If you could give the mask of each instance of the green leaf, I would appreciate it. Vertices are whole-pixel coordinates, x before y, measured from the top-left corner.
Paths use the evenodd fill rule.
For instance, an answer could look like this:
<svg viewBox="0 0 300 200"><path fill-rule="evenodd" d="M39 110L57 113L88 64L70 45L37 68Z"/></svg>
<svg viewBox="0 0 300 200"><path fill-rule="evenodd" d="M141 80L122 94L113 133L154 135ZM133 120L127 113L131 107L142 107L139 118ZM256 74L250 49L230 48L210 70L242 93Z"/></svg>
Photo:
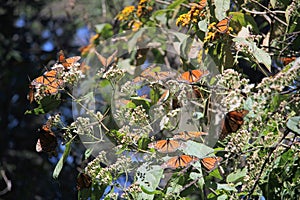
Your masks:
<svg viewBox="0 0 300 200"><path fill-rule="evenodd" d="M84 188L78 191L78 200L84 200L89 199L90 195L91 197L92 192L91 188Z"/></svg>
<svg viewBox="0 0 300 200"><path fill-rule="evenodd" d="M223 180L223 178L220 173L218 168L215 169L211 172L209 173L208 177L213 177L218 179Z"/></svg>
<svg viewBox="0 0 300 200"><path fill-rule="evenodd" d="M229 11L230 5L230 0L215 0L215 13L216 17L219 21L223 19L227 16L226 13L228 9Z"/></svg>
<svg viewBox="0 0 300 200"><path fill-rule="evenodd" d="M85 154L85 159L89 158L93 151L93 148L88 148L89 149L86 149L85 153L84 156Z"/></svg>
<svg viewBox="0 0 300 200"><path fill-rule="evenodd" d="M175 1L168 6L167 9L174 9L178 7L179 5L180 7L180 3L181 5L184 1L185 3L185 0L177 0Z"/></svg>
<svg viewBox="0 0 300 200"><path fill-rule="evenodd" d="M287 123L287 127L296 133L300 134L300 116L296 116L291 118L290 118Z"/></svg>
<svg viewBox="0 0 300 200"><path fill-rule="evenodd" d="M254 42L246 40L245 38L237 37L233 39L234 42L248 46L248 48L253 57L257 60L258 63L263 63L268 70L270 71L271 69L271 59L270 55L263 50L258 48ZM265 70L260 67L260 69L263 73Z"/></svg>
<svg viewBox="0 0 300 200"><path fill-rule="evenodd" d="M24 113L27 114L34 114L36 115L48 113L49 111L53 110L59 106L61 101L62 100L58 99L58 96L54 95L50 95L52 96L45 96L39 103L38 101L39 106L36 108L32 110L28 110Z"/></svg>
<svg viewBox="0 0 300 200"><path fill-rule="evenodd" d="M239 169L237 169L237 171L232 173L227 176L226 181L228 183L236 183L236 182L241 180L242 178L246 176L247 172L247 170L245 167L243 170Z"/></svg>
<svg viewBox="0 0 300 200"><path fill-rule="evenodd" d="M189 140L190 141L185 142L185 143L182 148L182 149L185 154L195 156L199 158L203 158L207 157L213 153L214 151L215 150L205 145L204 144Z"/></svg>
<svg viewBox="0 0 300 200"><path fill-rule="evenodd" d="M228 198L229 197L225 194L222 195L217 197L217 200L227 200Z"/></svg>
<svg viewBox="0 0 300 200"><path fill-rule="evenodd" d="M64 152L62 156L58 162L55 168L53 173L53 177L54 179L58 178L59 175L62 169L63 165L69 154L71 149L72 140L70 141L67 143L66 143Z"/></svg>
<svg viewBox="0 0 300 200"><path fill-rule="evenodd" d="M202 20L198 22L198 26L199 30L204 31L202 32L207 32L208 28L207 30L207 20L205 19L203 20Z"/></svg>
<svg viewBox="0 0 300 200"><path fill-rule="evenodd" d="M275 8L277 1L278 0L270 0L270 5L271 3L272 8Z"/></svg>
<svg viewBox="0 0 300 200"><path fill-rule="evenodd" d="M220 190L232 191L237 192L237 189L235 187L231 186L228 184L223 184L217 183L217 189Z"/></svg>
<svg viewBox="0 0 300 200"><path fill-rule="evenodd" d="M144 164L140 166L137 170L136 177L137 179L136 183L140 185L143 191L143 192L136 194L139 197L136 199L145 199L150 200L154 198L154 194L158 193L155 191L159 184L163 174L163 169L158 165L150 165L150 163L144 163Z"/></svg>

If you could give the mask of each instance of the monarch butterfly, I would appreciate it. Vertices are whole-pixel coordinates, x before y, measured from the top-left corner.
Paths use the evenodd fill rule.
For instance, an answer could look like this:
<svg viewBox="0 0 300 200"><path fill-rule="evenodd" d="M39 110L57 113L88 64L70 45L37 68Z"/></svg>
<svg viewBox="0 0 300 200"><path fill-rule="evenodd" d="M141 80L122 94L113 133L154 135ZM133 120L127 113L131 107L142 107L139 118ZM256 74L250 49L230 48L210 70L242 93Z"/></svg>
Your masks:
<svg viewBox="0 0 300 200"><path fill-rule="evenodd" d="M28 99L30 103L31 104L34 100L34 89L35 89L34 85L30 84L29 85Z"/></svg>
<svg viewBox="0 0 300 200"><path fill-rule="evenodd" d="M165 140L160 140L153 142L149 144L148 143L148 148L153 148L157 150L158 152L165 153L169 153L174 152L183 145L182 144L180 141L167 139Z"/></svg>
<svg viewBox="0 0 300 200"><path fill-rule="evenodd" d="M189 3L190 6L194 6L200 10L201 10L206 6L207 2L207 0L201 0L200 2L196 3Z"/></svg>
<svg viewBox="0 0 300 200"><path fill-rule="evenodd" d="M191 71L187 71L181 74L181 77L180 75L179 80L181 80L185 81L189 83L193 83L199 81L201 78L209 73L206 69L206 71L196 70L189 70Z"/></svg>
<svg viewBox="0 0 300 200"><path fill-rule="evenodd" d="M33 85L35 86L40 84L41 85L45 86L44 92L47 94L55 94L58 92L59 86L60 88L63 84L63 82L62 80L57 78L57 74L58 75L56 70L50 70L52 71L48 71L43 75L38 77L32 81L31 85Z"/></svg>
<svg viewBox="0 0 300 200"><path fill-rule="evenodd" d="M208 133L207 132L203 132L189 131L185 131L181 132L176 135L175 134L173 138L175 139L188 140L192 138L197 138L204 135L208 135Z"/></svg>
<svg viewBox="0 0 300 200"><path fill-rule="evenodd" d="M221 135L220 133L219 139L222 140L229 134L233 132L235 132L240 128L244 121L243 118L250 112L247 110L242 110L238 111L236 110L227 113L224 120L223 121Z"/></svg>
<svg viewBox="0 0 300 200"><path fill-rule="evenodd" d="M50 129L51 128L47 125L44 125L40 131L39 129L39 136L38 140L36 144L36 151L39 152L43 151L46 152L51 155L56 155L56 148L58 143L57 142L56 136L54 134Z"/></svg>
<svg viewBox="0 0 300 200"><path fill-rule="evenodd" d="M233 16L231 15L229 16L228 16L220 21L215 25L216 30L220 33L222 33L222 34L227 32L229 28L229 26L231 19Z"/></svg>
<svg viewBox="0 0 300 200"><path fill-rule="evenodd" d="M74 65L75 63L81 59L81 57L79 56L77 56L66 58L65 57L63 50L60 50L58 53L58 63L63 65L66 72L67 71L68 71L70 67Z"/></svg>
<svg viewBox="0 0 300 200"><path fill-rule="evenodd" d="M162 69L159 67L155 67L155 65L152 65L142 72L139 77L134 78L133 82L135 83L140 82L146 79L150 80L154 80L156 81L161 80L165 80L173 77L177 74L175 72L167 71L159 71Z"/></svg>
<svg viewBox="0 0 300 200"><path fill-rule="evenodd" d="M201 158L201 162L204 167L209 171L211 171L216 168L223 159L220 157L207 157L202 159Z"/></svg>
<svg viewBox="0 0 300 200"><path fill-rule="evenodd" d="M193 162L200 160L197 157L188 155L179 155L181 156L176 156L171 158L160 166L163 168L170 168L174 169L182 167L186 167L187 166Z"/></svg>
<svg viewBox="0 0 300 200"><path fill-rule="evenodd" d="M296 60L297 57L284 57L280 58L280 61L285 65L287 65L295 60Z"/></svg>
<svg viewBox="0 0 300 200"><path fill-rule="evenodd" d="M77 190L80 190L84 188L89 188L91 186L92 182L92 180L90 176L84 173L80 173L77 178Z"/></svg>
<svg viewBox="0 0 300 200"><path fill-rule="evenodd" d="M99 53L95 50L95 53L98 59L101 63L105 70L105 73L112 64L113 63L116 56L118 52L118 50L117 50L111 55L107 58L106 58Z"/></svg>

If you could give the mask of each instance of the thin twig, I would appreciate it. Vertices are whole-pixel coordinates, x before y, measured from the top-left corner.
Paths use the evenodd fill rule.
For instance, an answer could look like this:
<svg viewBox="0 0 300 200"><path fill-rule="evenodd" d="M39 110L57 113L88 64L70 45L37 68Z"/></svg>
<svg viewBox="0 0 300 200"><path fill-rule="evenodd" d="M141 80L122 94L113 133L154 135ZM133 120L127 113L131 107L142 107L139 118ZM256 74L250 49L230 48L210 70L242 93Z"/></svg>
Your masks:
<svg viewBox="0 0 300 200"><path fill-rule="evenodd" d="M282 137L274 147L272 148L271 149L267 157L264 162L258 175L256 178L255 182L252 188L247 196L247 200L250 200L251 199L251 195L254 193L255 189L257 186L262 174L264 170L264 169L269 161L271 157L271 156L273 153L277 148L280 144L285 138L288 135L289 131L290 130L286 130L283 135Z"/></svg>
<svg viewBox="0 0 300 200"><path fill-rule="evenodd" d="M4 180L6 184L6 188L1 191L0 192L0 196L5 194L10 191L11 191L11 189L12 185L11 180L8 179L6 175L4 170L0 170L1 175Z"/></svg>
<svg viewBox="0 0 300 200"><path fill-rule="evenodd" d="M170 5L172 3L162 0L155 0L155 2L166 5ZM182 3L179 5L186 8L190 8L190 6L186 4Z"/></svg>

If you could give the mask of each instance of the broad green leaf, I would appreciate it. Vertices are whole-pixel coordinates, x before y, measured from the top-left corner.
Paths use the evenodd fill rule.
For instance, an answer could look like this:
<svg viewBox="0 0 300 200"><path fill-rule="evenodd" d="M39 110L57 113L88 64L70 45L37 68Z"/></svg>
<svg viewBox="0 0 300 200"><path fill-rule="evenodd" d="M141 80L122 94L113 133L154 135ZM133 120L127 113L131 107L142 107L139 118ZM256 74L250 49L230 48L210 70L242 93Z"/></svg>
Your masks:
<svg viewBox="0 0 300 200"><path fill-rule="evenodd" d="M290 118L287 123L287 127L293 131L299 134L300 134L300 116L297 116Z"/></svg>
<svg viewBox="0 0 300 200"><path fill-rule="evenodd" d="M163 174L163 169L158 165L150 165L150 163L144 163L144 164L140 166L137 170L136 176L137 180L136 183L139 184L142 188L143 192L140 193L136 195L138 195L138 199L148 199L150 200L154 198L154 194L158 193L156 192L155 191L159 184Z"/></svg>
<svg viewBox="0 0 300 200"><path fill-rule="evenodd" d="M67 143L66 143L64 152L62 156L58 162L55 168L53 173L53 177L54 179L58 178L59 175L62 169L63 165L69 154L71 149L72 140L70 141Z"/></svg>
<svg viewBox="0 0 300 200"><path fill-rule="evenodd" d="M227 176L226 181L228 183L234 183L238 181L244 177L245 177L247 173L247 169L245 167L243 170L239 169L237 169L237 171L232 173Z"/></svg>
<svg viewBox="0 0 300 200"><path fill-rule="evenodd" d="M55 109L56 108L60 105L61 100L56 96L50 95L52 96L45 96L39 103L38 101L39 106L36 108L32 110L28 110L24 113L27 114L33 114L37 115L40 114L44 114L50 111Z"/></svg>
<svg viewBox="0 0 300 200"><path fill-rule="evenodd" d="M228 198L229 197L225 194L222 195L217 197L217 200L227 200Z"/></svg>
<svg viewBox="0 0 300 200"><path fill-rule="evenodd" d="M232 24L236 26L240 26L239 25L243 27L247 27L249 24L254 33L259 33L259 30L257 25L254 19L251 15L242 13L240 12L231 12L228 14L233 16L233 17L230 24Z"/></svg>
<svg viewBox="0 0 300 200"><path fill-rule="evenodd" d="M230 0L215 0L215 13L216 17L219 21L223 19L227 16L226 13L227 9L228 11L230 7Z"/></svg>
<svg viewBox="0 0 300 200"><path fill-rule="evenodd" d="M217 189L220 190L232 191L237 192L237 189L233 186L228 185L230 184L225 184L217 183Z"/></svg>
<svg viewBox="0 0 300 200"><path fill-rule="evenodd" d="M263 50L258 48L254 42L246 40L245 38L237 37L233 39L234 42L248 46L248 48L253 57L254 56L258 63L263 63L268 70L270 71L271 69L271 59L270 55ZM265 71L261 68L259 69L263 72Z"/></svg>
<svg viewBox="0 0 300 200"><path fill-rule="evenodd" d="M213 149L205 145L204 144L189 140L184 144L182 148L183 152L187 155L190 155L195 156L199 158L203 158L207 157L213 153L214 151Z"/></svg>

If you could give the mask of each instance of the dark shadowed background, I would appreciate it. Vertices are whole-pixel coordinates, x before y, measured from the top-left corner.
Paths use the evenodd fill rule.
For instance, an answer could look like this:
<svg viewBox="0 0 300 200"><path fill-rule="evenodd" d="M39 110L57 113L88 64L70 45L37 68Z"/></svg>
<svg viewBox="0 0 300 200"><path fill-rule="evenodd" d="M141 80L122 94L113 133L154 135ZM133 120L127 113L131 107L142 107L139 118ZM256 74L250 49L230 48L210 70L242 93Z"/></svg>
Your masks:
<svg viewBox="0 0 300 200"><path fill-rule="evenodd" d="M88 44L89 38L93 34L94 24L106 22L114 24L114 17L121 9L123 4L132 2L97 0L80 1L70 0L51 1L41 0L30 0L25 1L5 1L0 8L0 55L1 59L0 82L0 99L1 103L0 114L0 199L77 199L76 178L82 159L80 154L73 153L68 160L57 180L52 178L52 173L58 158L48 158L48 154L35 152L35 147L37 140L37 131L47 119L47 115L24 115L25 111L33 107L27 100L28 86L31 80L42 74L44 70L56 61L56 53L63 48L67 56L80 55L80 47ZM11 191L7 191L6 177L11 183Z"/></svg>

